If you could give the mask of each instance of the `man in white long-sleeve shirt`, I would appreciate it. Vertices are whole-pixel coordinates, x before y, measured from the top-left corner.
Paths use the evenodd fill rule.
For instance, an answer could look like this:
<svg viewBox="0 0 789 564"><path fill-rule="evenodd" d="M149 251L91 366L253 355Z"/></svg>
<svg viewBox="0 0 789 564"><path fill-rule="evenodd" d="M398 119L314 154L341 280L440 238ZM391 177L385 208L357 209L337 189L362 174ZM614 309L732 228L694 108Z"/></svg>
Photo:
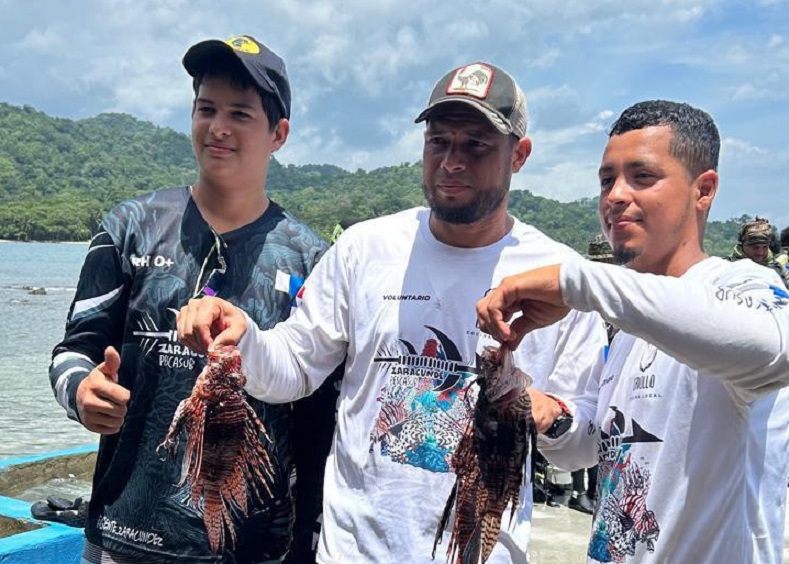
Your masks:
<svg viewBox="0 0 789 564"><path fill-rule="evenodd" d="M545 454L562 466L590 465L599 456L600 490L588 552L589 562L668 563L781 563L789 455L789 412L786 385L789 378L789 310L786 291L776 273L747 261L730 262L707 256L703 249L704 224L718 188L719 133L709 114L685 104L652 100L629 107L614 124L599 168L601 223L622 268L576 259L509 277L477 305L481 328L513 347L532 329L561 318L568 311L595 311L621 329L612 342L610 354L600 376L595 420L597 439L585 448L564 448ZM507 325L517 311L523 314Z"/></svg>
<svg viewBox="0 0 789 564"><path fill-rule="evenodd" d="M335 440L326 468L323 525L317 558L320 563L430 563L436 531L453 483L452 455L473 411L477 387L469 385L476 371L476 355L495 340L477 330L474 304L486 291L526 265L539 266L561 262L578 254L507 214L507 196L512 174L518 172L532 149L526 134L526 106L522 91L505 71L486 63L472 63L449 72L435 86L428 105L416 122L427 121L423 154L424 192L429 205L354 225L342 234L306 281L302 304L288 321L267 332L259 331L240 311L217 299L193 300L179 315L179 339L200 351L210 344L239 342L248 376L247 392L270 402L287 401L312 393L330 369L346 358L346 370L340 392ZM569 396L579 394L601 361L606 332L598 315L578 312L525 338L515 362L534 379L535 386ZM489 562L526 563L531 511L531 485L528 480L522 487L513 522L506 517ZM532 399L539 430L549 430L561 410L554 401L534 392ZM571 424L586 429L592 421L578 417Z"/></svg>

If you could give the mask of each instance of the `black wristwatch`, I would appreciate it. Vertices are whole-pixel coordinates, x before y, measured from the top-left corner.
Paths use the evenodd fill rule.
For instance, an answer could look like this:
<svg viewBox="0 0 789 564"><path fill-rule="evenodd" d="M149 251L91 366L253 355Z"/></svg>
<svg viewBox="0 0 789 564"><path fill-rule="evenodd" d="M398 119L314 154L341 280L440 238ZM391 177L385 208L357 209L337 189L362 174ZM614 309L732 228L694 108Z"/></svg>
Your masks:
<svg viewBox="0 0 789 564"><path fill-rule="evenodd" d="M557 402L562 409L562 413L555 419L553 423L543 434L547 437L553 439L559 438L569 430L572 425L573 419L572 413L564 402L558 398L550 394L546 394Z"/></svg>

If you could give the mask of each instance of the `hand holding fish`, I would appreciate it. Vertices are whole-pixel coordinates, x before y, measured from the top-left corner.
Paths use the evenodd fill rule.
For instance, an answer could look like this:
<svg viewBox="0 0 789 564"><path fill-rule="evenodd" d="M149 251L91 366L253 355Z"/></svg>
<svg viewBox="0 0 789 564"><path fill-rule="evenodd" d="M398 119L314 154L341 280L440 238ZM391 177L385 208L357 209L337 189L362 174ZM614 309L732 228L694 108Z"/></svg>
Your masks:
<svg viewBox="0 0 789 564"><path fill-rule="evenodd" d="M130 391L118 384L118 370L120 366L120 356L114 347L107 347L104 353L104 361L95 368L89 374L79 385L76 396L77 411L84 427L93 432L104 434L114 434L119 431L124 421L130 396Z"/></svg>
<svg viewBox="0 0 789 564"><path fill-rule="evenodd" d="M236 345L247 330L247 323L246 318L242 311L228 302L217 297L205 297L196 299L191 299L186 306L182 307L177 317L178 340L198 353L205 353L225 345Z"/></svg>
<svg viewBox="0 0 789 564"><path fill-rule="evenodd" d="M505 277L499 286L491 291L477 303L477 314L480 328L513 350L518 346L525 335L533 330L551 325L565 317L569 311L562 298L560 284L560 265L551 265L532 270L516 275ZM507 324L516 312L521 312L522 316Z"/></svg>

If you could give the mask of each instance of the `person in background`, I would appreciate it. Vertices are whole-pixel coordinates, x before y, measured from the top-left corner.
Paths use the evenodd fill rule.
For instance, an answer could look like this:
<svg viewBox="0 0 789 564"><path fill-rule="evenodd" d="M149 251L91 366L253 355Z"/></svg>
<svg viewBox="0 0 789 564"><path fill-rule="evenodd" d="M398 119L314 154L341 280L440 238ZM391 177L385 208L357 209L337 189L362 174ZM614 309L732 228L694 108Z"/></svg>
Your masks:
<svg viewBox="0 0 789 564"><path fill-rule="evenodd" d="M615 264L613 250L610 244L603 235L598 234L590 240L587 251L587 259L596 262L608 264ZM606 348L606 357L607 357L614 337L618 331L618 328L609 322L605 322L608 344Z"/></svg>
<svg viewBox="0 0 789 564"><path fill-rule="evenodd" d="M773 260L786 271L789 264L789 254L785 251L777 234L772 229L769 248L773 255Z"/></svg>
<svg viewBox="0 0 789 564"><path fill-rule="evenodd" d="M592 515L597 494L596 494L598 471L596 464L588 468L576 470L571 473L572 483L572 493L568 503L569 508ZM610 244L602 235L598 234L589 241L587 252L587 260L609 264L614 262L613 252ZM613 338L617 330L611 323L605 322L608 341L605 357L607 357Z"/></svg>
<svg viewBox="0 0 789 564"><path fill-rule="evenodd" d="M351 226L364 220L365 219L353 218L347 218L340 221L336 224L334 228L330 239L330 243L334 244L342 233Z"/></svg>
<svg viewBox="0 0 789 564"><path fill-rule="evenodd" d="M768 247L770 251L773 255L775 257L782 253L782 248L779 240L774 230L771 230L769 244L768 242Z"/></svg>
<svg viewBox="0 0 789 564"><path fill-rule="evenodd" d="M320 563L369 564L375 562L433 563L434 538L455 479L451 458L473 414L478 387L470 385L477 372L477 356L496 341L478 330L473 305L493 284L527 264L536 266L560 262L578 254L506 213L511 176L521 170L530 153L525 96L509 73L489 63L476 62L452 70L436 83L427 106L415 121L426 122L423 152L423 190L430 208L417 208L359 223L341 235L306 281L302 305L291 319L263 332L241 310L220 299L191 300L178 316L178 333L181 340L197 351L236 342L247 360L247 392L266 401L290 401L309 394L321 385L328 367L346 359L346 371L341 384L337 429L326 473L322 534L317 557ZM531 398L537 429L556 437L574 426L586 429L591 421L572 417L575 405L562 406L534 388L578 396L601 361L606 337L599 316L579 313L529 336L515 356L515 363L533 378ZM506 515L489 563L526 562L531 518L531 485L528 479L520 487L520 500L511 523Z"/></svg>
<svg viewBox="0 0 789 564"><path fill-rule="evenodd" d="M780 232L780 242L783 253L789 255L789 226L785 228Z"/></svg>
<svg viewBox="0 0 789 564"><path fill-rule="evenodd" d="M597 402L593 426L578 432L587 443L541 442L542 453L560 466L599 462L598 498L587 555L589 562L731 564L776 564L782 561L789 456L789 296L775 272L748 261L731 262L705 254L702 241L709 211L718 190L719 133L710 115L687 104L654 99L628 107L613 124L600 167L600 218L616 262L627 268L576 259L510 276L477 304L480 327L514 349L533 330L556 323L570 311L595 311L620 329L598 379L599 387L586 390Z"/></svg>
<svg viewBox="0 0 789 564"><path fill-rule="evenodd" d="M771 240L774 236L772 227L767 219L756 217L755 219L746 223L741 227L737 244L728 258L732 261L747 258L759 264L775 270L779 275L786 286L789 287L789 272L786 268L786 263L781 257L780 261L770 248Z"/></svg>
<svg viewBox="0 0 789 564"><path fill-rule="evenodd" d="M68 316L64 339L54 347L50 378L55 395L69 417L101 435L88 514L83 563L263 563L282 561L300 563L315 561L310 547L320 505L320 478L333 431L336 394L332 385L316 392L306 413L322 427L309 429L299 441L291 437L305 427L297 420L304 407L249 400L273 440L261 440L275 463L271 497L259 501L250 495L246 519L234 512L237 543L227 542L223 554L211 553L201 508L188 504L186 486L178 486L185 440L182 436L177 460L166 460L157 454L179 403L189 395L206 361L176 341L176 313L189 299L217 295L239 306L254 324L269 328L289 317L298 302L298 289L328 246L315 233L266 196L266 176L270 156L286 143L290 130L291 90L284 62L275 53L249 35L223 40L206 40L188 48L182 63L193 80L192 141L199 172L195 184L160 190L116 205L103 219L99 233L92 239ZM290 477L295 463L298 512L294 522Z"/></svg>

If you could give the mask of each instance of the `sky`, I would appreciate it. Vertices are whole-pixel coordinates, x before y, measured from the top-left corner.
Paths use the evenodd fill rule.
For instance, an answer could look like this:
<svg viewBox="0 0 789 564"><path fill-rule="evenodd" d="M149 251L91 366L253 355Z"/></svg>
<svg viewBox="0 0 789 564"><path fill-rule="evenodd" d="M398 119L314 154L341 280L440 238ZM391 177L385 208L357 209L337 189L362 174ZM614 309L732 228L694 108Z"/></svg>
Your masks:
<svg viewBox="0 0 789 564"><path fill-rule="evenodd" d="M452 68L476 61L488 61L511 73L525 92L529 108L528 134L533 140L533 153L511 186L564 202L598 195L597 170L611 124L623 109L638 101L659 98L687 102L711 113L722 135L719 190L710 218L724 220L744 214L766 217L780 229L789 224L789 0L495 0L411 1L375 0L223 0L0 0L0 101L16 105L28 105L54 116L80 120L105 112L120 112L189 134L192 85L180 61L189 46L201 40L250 34L279 54L286 62L293 92L291 135L276 159L285 164L333 164L352 171L420 161L425 124L413 124L437 80Z"/></svg>

